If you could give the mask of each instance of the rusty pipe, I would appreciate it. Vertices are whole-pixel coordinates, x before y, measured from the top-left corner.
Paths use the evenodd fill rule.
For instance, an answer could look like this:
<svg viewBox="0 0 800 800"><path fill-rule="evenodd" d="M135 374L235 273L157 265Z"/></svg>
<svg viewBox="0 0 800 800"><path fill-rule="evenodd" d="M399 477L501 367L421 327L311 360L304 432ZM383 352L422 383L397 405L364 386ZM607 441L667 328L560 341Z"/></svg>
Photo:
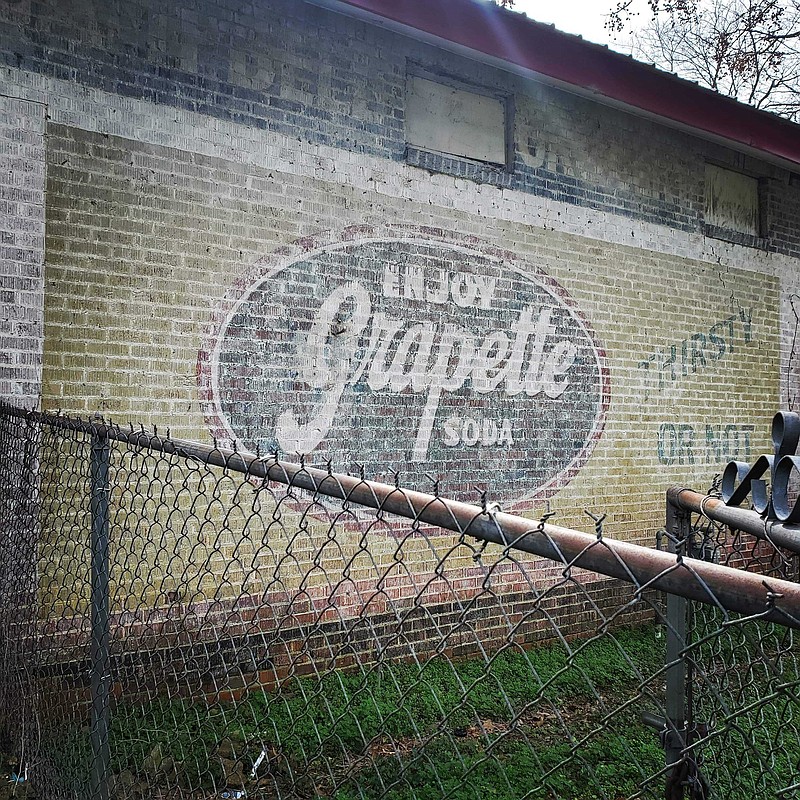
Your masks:
<svg viewBox="0 0 800 800"><path fill-rule="evenodd" d="M642 589L654 589L790 626L800 628L800 585L770 577L768 584L762 576L690 558L679 558L672 554L630 543L597 536L501 512L488 511L478 506L312 467L280 461L274 458L261 459L245 453L175 440L160 440L147 434L121 432L120 439L137 446L146 446L197 458L207 463L328 496L413 519L498 545L626 581Z"/></svg>
<svg viewBox="0 0 800 800"><path fill-rule="evenodd" d="M795 553L800 553L800 526L765 520L758 512L737 507L728 506L719 498L706 496L691 490L679 487L674 487L668 490L668 500L676 506L685 510L704 515L715 521L737 530L743 531L762 539L766 539Z"/></svg>

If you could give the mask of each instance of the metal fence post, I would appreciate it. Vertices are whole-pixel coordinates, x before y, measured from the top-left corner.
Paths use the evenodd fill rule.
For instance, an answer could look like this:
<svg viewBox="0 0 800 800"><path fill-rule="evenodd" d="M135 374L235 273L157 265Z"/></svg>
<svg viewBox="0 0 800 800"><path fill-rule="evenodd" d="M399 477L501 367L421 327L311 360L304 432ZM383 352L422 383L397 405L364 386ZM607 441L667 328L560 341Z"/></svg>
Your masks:
<svg viewBox="0 0 800 800"><path fill-rule="evenodd" d="M110 755L109 727L110 723L110 693L111 687L109 641L110 637L109 556L109 472L110 450L109 441L101 422L92 430L91 463L91 722L90 734L92 755L91 780L91 800L110 800Z"/></svg>
<svg viewBox="0 0 800 800"><path fill-rule="evenodd" d="M692 663L683 655L692 626L692 608L687 598L668 592L666 606L667 639L666 644L666 688L665 717L649 714L643 714L643 721L659 730L665 753L665 764L669 769L665 795L666 800L683 800L688 786L690 800L705 800L708 795L708 785L699 770L697 757L686 753L696 733L705 729L705 725L697 725L693 713L692 682ZM677 504L668 493L666 520L669 550L679 558L683 556L691 557L691 512Z"/></svg>
<svg viewBox="0 0 800 800"><path fill-rule="evenodd" d="M666 648L666 663L671 665L666 671L666 729L664 733L664 744L666 765L674 764L668 779L666 800L679 800L684 797L684 772L681 768L682 752L686 745L685 737L686 727L686 663L680 652L685 648L687 628L687 599L673 594L668 594L666 604L667 633ZM669 549L677 555L685 554L691 530L690 515L667 500L666 527Z"/></svg>

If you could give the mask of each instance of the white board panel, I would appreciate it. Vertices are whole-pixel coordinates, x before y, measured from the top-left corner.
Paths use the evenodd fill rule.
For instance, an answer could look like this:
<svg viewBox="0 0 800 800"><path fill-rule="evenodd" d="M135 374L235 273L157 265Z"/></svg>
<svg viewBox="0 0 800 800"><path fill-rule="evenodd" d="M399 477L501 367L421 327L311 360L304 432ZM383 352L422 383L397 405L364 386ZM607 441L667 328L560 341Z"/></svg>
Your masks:
<svg viewBox="0 0 800 800"><path fill-rule="evenodd" d="M498 164L505 164L505 103L500 99L471 92L412 75L408 80L406 115L406 139L409 144L422 149Z"/></svg>
<svg viewBox="0 0 800 800"><path fill-rule="evenodd" d="M707 163L705 172L706 194L706 223L725 229L755 236L759 234L758 182L755 178Z"/></svg>

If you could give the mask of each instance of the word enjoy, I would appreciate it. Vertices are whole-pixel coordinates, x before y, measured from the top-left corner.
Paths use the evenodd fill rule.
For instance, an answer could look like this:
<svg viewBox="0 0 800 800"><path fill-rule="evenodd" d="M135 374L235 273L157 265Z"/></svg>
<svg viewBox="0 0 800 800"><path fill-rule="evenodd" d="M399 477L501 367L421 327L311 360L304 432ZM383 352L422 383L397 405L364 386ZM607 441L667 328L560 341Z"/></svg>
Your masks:
<svg viewBox="0 0 800 800"><path fill-rule="evenodd" d="M497 277L474 275L467 273L451 273L445 269L432 270L427 273L422 267L407 264L404 269L386 266L383 276L383 294L387 297L421 300L434 304L445 304L451 299L459 308L475 306L489 310L494 297Z"/></svg>
<svg viewBox="0 0 800 800"><path fill-rule="evenodd" d="M571 340L557 338L552 306L524 306L510 332L493 329L480 338L464 327L451 323L413 323L373 310L369 292L355 280L333 290L320 306L310 329L304 351L308 355L300 366L302 382L324 394L316 415L302 424L291 410L284 411L276 420L276 434L280 447L289 452L312 452L325 438L332 425L345 388L364 380L371 390L398 393L408 389L425 397L411 460L425 461L438 407L443 393L459 391L468 384L472 391L481 395L501 390L508 398L517 396L559 398L569 386L568 374L579 352ZM360 358L354 357L364 339L368 342ZM481 285L488 291L487 284L471 284L477 298ZM451 442L456 434L446 433Z"/></svg>
<svg viewBox="0 0 800 800"><path fill-rule="evenodd" d="M791 502L789 488L790 479L793 471L800 473L800 458L795 454L800 440L800 415L793 412L778 412L772 420L772 439L775 455L760 455L752 466L744 462L732 461L727 464L722 478L722 498L728 506L739 506L751 495L753 508L767 519L775 519L785 523L800 523L800 497ZM768 489L765 475L770 475L771 493Z"/></svg>

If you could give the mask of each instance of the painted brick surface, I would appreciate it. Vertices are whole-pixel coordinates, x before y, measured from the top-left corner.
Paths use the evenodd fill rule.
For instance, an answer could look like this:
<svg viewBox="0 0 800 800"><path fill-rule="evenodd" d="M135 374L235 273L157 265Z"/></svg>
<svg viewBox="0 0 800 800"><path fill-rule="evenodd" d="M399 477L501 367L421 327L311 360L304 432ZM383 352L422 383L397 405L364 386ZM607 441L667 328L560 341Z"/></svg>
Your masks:
<svg viewBox="0 0 800 800"><path fill-rule="evenodd" d="M549 503L561 524L586 527L585 508L609 514L606 533L651 544L663 520L663 491L677 481L703 489L730 458L749 460L768 449L771 414L799 402L800 352L796 334L800 302L800 186L797 175L676 131L298 2L78 3L0 3L2 78L22 98L14 108L47 109L46 149L41 116L26 112L35 142L11 172L47 180L46 302L42 403L47 407L170 426L174 435L208 441L215 436L255 448L309 449L346 470L361 462L380 480L400 468L411 485L425 486L425 474L441 475L441 492L476 500L476 484L509 508L538 513ZM409 148L404 133L405 80L410 65L515 95L514 164L511 172ZM757 240L706 228L704 178L706 160L760 177L765 235ZM9 209L7 228L31 213L41 226L41 193ZM9 264L42 261L33 237ZM394 542L390 531L375 546L378 567L389 558ZM42 314L41 295L20 287L33 319ZM31 334L18 359L35 359L39 340ZM37 395L36 374L10 393ZM200 597L215 595L213 575L196 584ZM157 555L142 549L133 554L158 572ZM475 591L475 574L464 571L463 597ZM423 542L408 561L425 571ZM426 342L441 371L424 367ZM512 575L497 591L520 590Z"/></svg>
<svg viewBox="0 0 800 800"><path fill-rule="evenodd" d="M268 9L246 4L189 3L152 12L147 3L51 3L26 3L4 6L7 25L0 37L0 50L9 71L64 81L170 109L178 121L184 111L299 140L298 144L324 145L394 161L407 158L402 114L407 64L421 62L429 69L483 86L503 86L518 97L517 144L513 175L489 173L467 163L417 151L409 152L409 161L426 169L498 183L513 190L689 231L703 229L703 158L708 157L785 181L780 171L651 123L454 56L305 4L271 0ZM69 116L82 127L93 112L86 90L84 102L70 103ZM766 248L797 253L798 233L788 230L786 240L775 237Z"/></svg>
<svg viewBox="0 0 800 800"><path fill-rule="evenodd" d="M44 107L38 104L0 96L0 305L2 312L0 319L0 397L7 401L32 407L39 400L41 377L44 242L44 190L45 186L44 139Z"/></svg>
<svg viewBox="0 0 800 800"><path fill-rule="evenodd" d="M314 324L333 293L360 279L369 302L404 328L419 326L434 340L438 326L461 324L482 342L495 329L511 340L525 306L555 306L537 299L536 279L558 285L588 327L598 365L569 379L590 406L589 422L583 424L559 395L522 413L504 383L485 393L463 384L446 393L430 429L445 487L467 497L476 483L492 486L504 503L559 494L558 503L577 525L584 505L605 509L627 495L639 520L642 500L630 494L630 485L648 485L646 538L661 522L661 491L676 480L708 481L734 455L745 457L766 445L769 424L779 383L778 283L775 278L702 262L540 229L509 229L496 220L484 220L477 238L472 217L450 209L426 209L388 197L362 197L357 191L306 176L276 175L266 170L54 126L50 127L48 279L64 288L47 306L45 395L89 414L97 405L117 418L170 423L181 437L235 439L249 447L295 449L276 435L276 419L287 410L312 421L328 386L314 387L303 370L290 367L340 344L373 364L381 357L390 367L401 338L383 355L370 348L370 327L364 319L359 335L326 336L321 348L312 340ZM348 469L365 459L373 473L400 468L418 480L438 465L413 453L430 392L376 385L349 375L349 394L334 405L335 436L309 449ZM526 476L502 465L518 439L531 462L550 460L553 427L592 452L579 474ZM475 293L468 308L424 294L441 290L432 280L464 274L495 280L492 302ZM408 283L408 271L423 255L431 261L420 288ZM297 237L314 223L333 232L316 237ZM399 417L409 429L402 437L387 420ZM542 422L546 413L565 414L556 427ZM496 427L485 445L482 425L488 418ZM504 420L510 420L510 441L499 441ZM410 253L407 240L429 242ZM421 298L395 297L419 290ZM341 324L350 324L345 303ZM357 253L371 247L370 260ZM277 248L276 239L295 243ZM411 355L404 369L414 372ZM547 349L559 344L552 334Z"/></svg>

